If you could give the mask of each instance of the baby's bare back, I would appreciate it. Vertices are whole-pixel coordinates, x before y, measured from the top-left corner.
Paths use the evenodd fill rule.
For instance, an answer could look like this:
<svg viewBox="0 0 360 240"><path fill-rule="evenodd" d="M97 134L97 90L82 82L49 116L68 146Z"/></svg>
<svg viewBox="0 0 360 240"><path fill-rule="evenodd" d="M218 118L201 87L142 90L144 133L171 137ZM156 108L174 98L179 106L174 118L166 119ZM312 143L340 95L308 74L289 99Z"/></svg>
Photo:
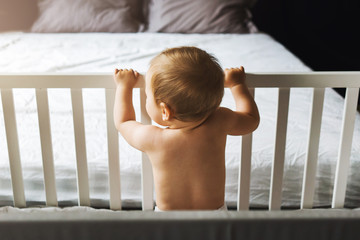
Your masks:
<svg viewBox="0 0 360 240"><path fill-rule="evenodd" d="M148 153L153 166L156 195L156 202L159 209L164 210L187 209L219 209L224 203L225 179L225 154L226 134L222 133L211 118L193 130L185 131L178 129L165 129L156 149Z"/></svg>

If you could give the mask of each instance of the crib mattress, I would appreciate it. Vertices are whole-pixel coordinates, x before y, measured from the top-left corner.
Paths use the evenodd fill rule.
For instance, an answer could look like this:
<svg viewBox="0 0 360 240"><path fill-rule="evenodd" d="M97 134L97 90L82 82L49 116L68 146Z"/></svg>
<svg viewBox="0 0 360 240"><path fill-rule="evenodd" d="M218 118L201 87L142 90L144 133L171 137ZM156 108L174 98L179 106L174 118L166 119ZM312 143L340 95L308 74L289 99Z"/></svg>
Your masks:
<svg viewBox="0 0 360 240"><path fill-rule="evenodd" d="M133 239L249 239L322 239L360 239L360 231L358 227L360 223L360 209L322 209L287 211L236 211L222 212L200 211L166 212L158 213L154 212L97 210L89 207L53 208L40 209L34 208L20 209L9 207L0 208L0 234L2 240L13 239L75 239Z"/></svg>
<svg viewBox="0 0 360 240"><path fill-rule="evenodd" d="M295 56L268 35L263 33L251 34L168 34L152 33L120 34L98 33L60 34L37 34L15 32L0 34L0 72L113 72L114 68L133 68L141 72L146 72L150 59L167 47L190 45L199 47L215 55L219 60L223 68L244 65L247 72L303 72L311 70ZM49 89L50 116L58 198L60 206L77 203L76 164L70 94L69 89ZM104 89L84 89L83 93L90 192L91 206L104 207L108 206L109 193ZM45 197L41 160L40 140L37 119L35 91L32 89L15 89L14 94L19 140L25 187L25 196L29 206L45 203ZM283 207L296 207L300 205L303 171L305 158L311 94L311 89L291 89L282 199ZM255 96L261 117L260 127L254 132L251 178L250 207L267 207L269 198L269 188L275 136L275 123L277 96L277 89L256 89ZM319 156L314 206L329 206L331 202L332 189L338 150L343 106L344 100L331 89L326 89L320 141ZM131 147L120 137L120 164L123 207L141 207L141 153ZM238 172L241 141L241 137L228 136L226 150L226 201L229 207L236 207ZM360 177L357 173L360 169L360 116L357 112L345 204L347 206L360 206ZM0 120L0 205L12 205L11 184L3 118L1 113ZM234 104L230 91L226 90L222 105L234 109ZM137 117L139 117L139 92L135 90L134 101Z"/></svg>

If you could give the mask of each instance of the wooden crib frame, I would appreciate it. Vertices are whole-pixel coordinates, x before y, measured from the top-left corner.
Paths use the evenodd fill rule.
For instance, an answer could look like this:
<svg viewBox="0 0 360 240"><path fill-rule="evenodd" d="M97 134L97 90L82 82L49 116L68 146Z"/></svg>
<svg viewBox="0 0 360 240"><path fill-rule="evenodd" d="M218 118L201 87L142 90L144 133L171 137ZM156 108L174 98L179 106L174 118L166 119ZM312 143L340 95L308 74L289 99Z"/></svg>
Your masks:
<svg viewBox="0 0 360 240"><path fill-rule="evenodd" d="M19 74L0 74L0 84L7 141L14 201L14 206L21 208L26 206L15 114L12 90L14 88L35 88L37 104L46 196L46 206L58 206L55 182L55 175L51 139L47 88L67 88L71 89L77 168L78 197L80 206L90 206L86 150L85 139L82 88L106 88L107 133L108 145L110 202L110 210L121 210L120 168L118 142L118 134L113 123L113 108L115 92L115 87L112 75L107 73L51 73L37 74L23 73ZM344 203L347 177L360 83L360 72L309 72L305 73L247 73L248 85L254 95L254 88L279 88L277 119L275 141L275 149L273 159L269 205L269 210L280 210L281 206L282 185L290 89L299 87L314 88L311 107L310 126L306 162L304 172L301 206L302 210L312 208L314 191L323 103L325 88L334 88L338 87L347 88L344 106L343 120L333 194L332 208L344 208ZM252 138L252 134L243 136L239 174L237 210L249 210L249 199ZM153 210L153 188L152 169L146 154L142 153L142 210ZM140 88L141 122L145 124L151 124L151 120L145 110L145 100L144 83L142 79L135 87Z"/></svg>

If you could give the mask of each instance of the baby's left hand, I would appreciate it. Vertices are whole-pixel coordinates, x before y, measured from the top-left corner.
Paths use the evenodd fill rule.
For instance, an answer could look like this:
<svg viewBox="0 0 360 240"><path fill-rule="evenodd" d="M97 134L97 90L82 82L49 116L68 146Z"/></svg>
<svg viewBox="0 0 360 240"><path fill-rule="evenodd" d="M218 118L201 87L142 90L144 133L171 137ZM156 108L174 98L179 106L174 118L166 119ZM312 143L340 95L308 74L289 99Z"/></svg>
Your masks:
<svg viewBox="0 0 360 240"><path fill-rule="evenodd" d="M224 86L230 88L237 85L245 83L246 76L245 71L243 66L239 67L241 68L226 68L224 72L225 73L225 77Z"/></svg>
<svg viewBox="0 0 360 240"><path fill-rule="evenodd" d="M132 69L116 69L115 68L114 79L116 86L120 86L119 85L132 89L135 85L137 82L140 75L137 71L135 71Z"/></svg>

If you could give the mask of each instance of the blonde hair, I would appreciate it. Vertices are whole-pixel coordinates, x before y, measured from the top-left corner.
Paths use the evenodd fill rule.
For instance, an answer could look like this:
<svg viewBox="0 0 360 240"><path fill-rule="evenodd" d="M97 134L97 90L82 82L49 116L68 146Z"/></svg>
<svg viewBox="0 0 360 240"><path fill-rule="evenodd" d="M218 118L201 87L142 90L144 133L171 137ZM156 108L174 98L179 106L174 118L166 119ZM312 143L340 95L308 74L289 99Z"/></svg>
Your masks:
<svg viewBox="0 0 360 240"><path fill-rule="evenodd" d="M208 116L218 108L222 100L224 93L224 75L223 71L215 57L202 50L195 47L180 47L167 49L162 52L150 62L150 68L152 72L151 86L154 96L157 103L163 102L167 104L176 119L183 121L195 121L200 120ZM162 57L166 57L166 61L157 61Z"/></svg>

